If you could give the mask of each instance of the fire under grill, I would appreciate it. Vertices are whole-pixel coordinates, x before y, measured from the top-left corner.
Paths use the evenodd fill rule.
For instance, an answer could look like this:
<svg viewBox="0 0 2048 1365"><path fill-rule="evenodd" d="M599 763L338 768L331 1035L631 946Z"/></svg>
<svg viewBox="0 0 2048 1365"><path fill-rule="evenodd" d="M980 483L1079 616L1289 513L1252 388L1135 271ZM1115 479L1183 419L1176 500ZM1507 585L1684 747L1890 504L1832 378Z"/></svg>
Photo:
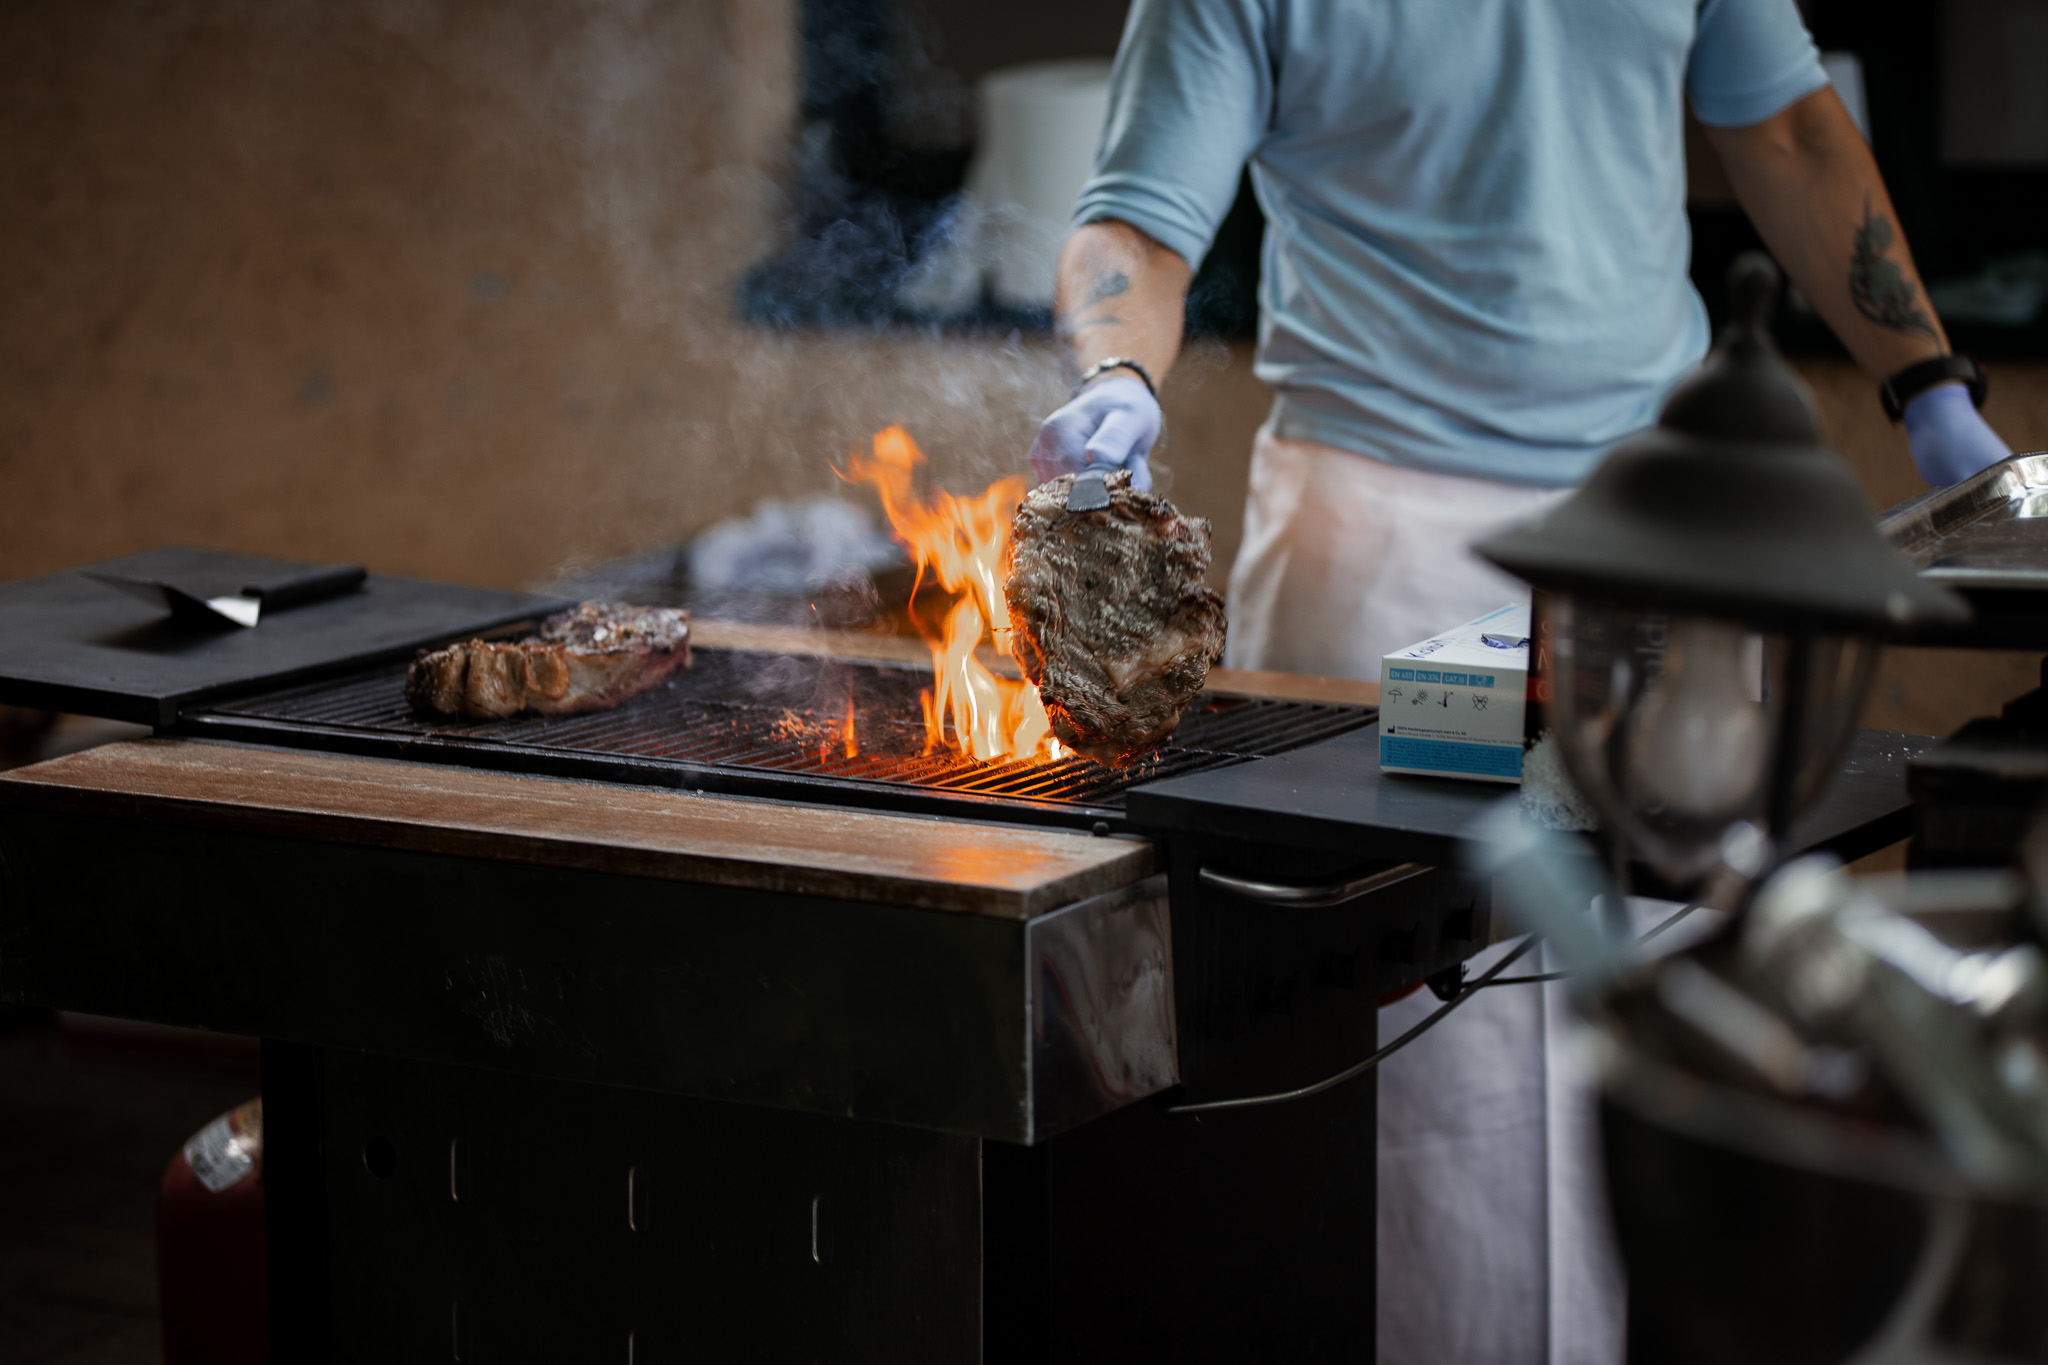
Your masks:
<svg viewBox="0 0 2048 1365"><path fill-rule="evenodd" d="M1375 718L1371 708L1206 694L1191 708L1169 745L1128 768L1114 770L1088 759L976 762L947 749L928 751L920 692L931 683L929 672L907 667L713 648L697 650L690 671L612 710L585 715L482 722L420 718L402 700L403 664L228 702L185 715L178 728L189 733L479 767L916 811L960 813L964 804L990 814L1061 824L1120 823L1125 792L1143 783L1272 756L1362 727Z"/></svg>

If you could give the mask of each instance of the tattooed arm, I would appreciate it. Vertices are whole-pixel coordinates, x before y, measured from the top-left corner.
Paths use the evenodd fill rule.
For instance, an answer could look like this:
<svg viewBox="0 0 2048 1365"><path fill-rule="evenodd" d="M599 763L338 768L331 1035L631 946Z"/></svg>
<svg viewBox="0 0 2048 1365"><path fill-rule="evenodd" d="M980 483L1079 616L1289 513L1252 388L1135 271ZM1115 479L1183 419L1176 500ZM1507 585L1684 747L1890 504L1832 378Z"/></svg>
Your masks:
<svg viewBox="0 0 2048 1365"><path fill-rule="evenodd" d="M1760 123L1743 127L1705 129L1747 213L1787 273L1868 373L1881 380L1914 363L1948 353L1947 338L1928 301L1874 160L1831 86L1822 88Z"/></svg>
<svg viewBox="0 0 2048 1365"><path fill-rule="evenodd" d="M1179 351L1183 331L1185 299L1193 271L1180 256L1137 229L1120 221L1104 220L1079 226L1070 236L1060 259L1056 301L1057 325L1070 384L1100 359L1121 356L1138 360L1162 384Z"/></svg>
<svg viewBox="0 0 2048 1365"><path fill-rule="evenodd" d="M1103 359L1128 358L1142 365L1153 381L1163 383L1180 347L1186 294L1192 272L1180 256L1126 222L1103 220L1078 227L1069 237L1058 268L1056 315L1065 372L1071 385ZM1151 487L1148 456L1160 433L1163 417L1156 395L1127 369L1104 372L1042 423L1029 454L1034 473L1041 481L1098 464L1126 469L1139 490Z"/></svg>
<svg viewBox="0 0 2048 1365"><path fill-rule="evenodd" d="M1823 88L1757 125L1706 130L1742 202L1771 251L1867 372L1881 380L1921 361L1948 354L1948 341L1923 289L1874 161L1832 88ZM1966 478L2011 453L2005 443L1983 420L1960 383L1934 384L1906 402L1903 419L1913 462L1930 484L1940 486Z"/></svg>

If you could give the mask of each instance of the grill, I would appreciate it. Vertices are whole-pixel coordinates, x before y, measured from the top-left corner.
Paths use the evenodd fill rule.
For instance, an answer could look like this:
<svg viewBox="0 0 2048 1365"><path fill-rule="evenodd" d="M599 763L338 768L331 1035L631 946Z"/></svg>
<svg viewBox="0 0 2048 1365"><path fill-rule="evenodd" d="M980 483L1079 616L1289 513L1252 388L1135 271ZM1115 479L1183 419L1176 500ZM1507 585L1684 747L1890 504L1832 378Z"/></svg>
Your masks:
<svg viewBox="0 0 2048 1365"><path fill-rule="evenodd" d="M769 795L928 813L977 812L1067 826L1121 825L1125 792L1140 784L1271 756L1362 727L1375 717L1370 708L1205 694L1183 719L1171 745L1120 771L1077 756L1057 762L975 762L948 751L927 752L920 695L931 675L915 668L713 648L698 650L689 672L613 710L585 715L484 722L421 719L401 699L404 665L393 665L337 680L269 692L185 715L182 731L384 756L744 794ZM852 754L845 735L849 710L854 718Z"/></svg>

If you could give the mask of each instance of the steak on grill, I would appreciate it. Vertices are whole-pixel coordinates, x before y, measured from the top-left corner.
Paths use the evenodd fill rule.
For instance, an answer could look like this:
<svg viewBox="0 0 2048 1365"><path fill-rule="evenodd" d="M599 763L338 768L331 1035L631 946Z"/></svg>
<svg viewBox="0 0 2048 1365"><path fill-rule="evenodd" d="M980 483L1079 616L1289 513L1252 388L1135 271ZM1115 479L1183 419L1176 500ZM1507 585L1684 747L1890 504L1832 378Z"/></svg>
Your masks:
<svg viewBox="0 0 2048 1365"><path fill-rule="evenodd" d="M516 642L496 643L475 639L421 654L408 669L405 698L416 712L483 719L508 717L522 713L567 714L605 709L647 690L690 665L689 619L682 609L588 602L547 619L536 636Z"/></svg>
<svg viewBox="0 0 2048 1365"><path fill-rule="evenodd" d="M1111 504L1098 511L1070 512L1066 506L1073 476L1054 479L1028 493L1014 516L1006 558L1006 596L1015 635L1012 647L1026 676L1037 686L1056 735L1065 745L1113 766L1123 766L1167 740L1203 687L1209 669L1223 653L1226 629L1224 602L1203 580L1211 558L1209 521L1183 516L1166 499L1130 488L1128 472L1116 471L1105 478Z"/></svg>

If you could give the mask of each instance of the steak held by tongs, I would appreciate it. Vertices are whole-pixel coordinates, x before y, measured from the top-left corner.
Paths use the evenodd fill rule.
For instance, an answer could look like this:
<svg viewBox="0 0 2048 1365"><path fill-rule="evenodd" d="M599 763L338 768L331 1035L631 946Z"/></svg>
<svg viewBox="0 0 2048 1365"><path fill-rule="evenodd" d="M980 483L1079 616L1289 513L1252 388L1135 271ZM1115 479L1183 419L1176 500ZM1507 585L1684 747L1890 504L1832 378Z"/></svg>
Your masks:
<svg viewBox="0 0 2048 1365"><path fill-rule="evenodd" d="M489 719L528 713L558 715L606 709L659 684L690 664L688 613L682 609L586 601L570 611L547 618L535 636L507 644L476 639L420 654L408 671L403 693L415 713Z"/></svg>
<svg viewBox="0 0 2048 1365"><path fill-rule="evenodd" d="M1064 744L1112 766L1124 766L1167 740L1223 653L1227 623L1223 600L1203 580L1211 559L1209 521L1183 516L1164 498L1131 488L1127 471L1106 474L1107 507L1070 511L1068 494L1075 475L1052 480L1029 492L1015 514L1006 556L1006 594L1014 636L1012 648L1025 674L1038 688L1055 734Z"/></svg>

